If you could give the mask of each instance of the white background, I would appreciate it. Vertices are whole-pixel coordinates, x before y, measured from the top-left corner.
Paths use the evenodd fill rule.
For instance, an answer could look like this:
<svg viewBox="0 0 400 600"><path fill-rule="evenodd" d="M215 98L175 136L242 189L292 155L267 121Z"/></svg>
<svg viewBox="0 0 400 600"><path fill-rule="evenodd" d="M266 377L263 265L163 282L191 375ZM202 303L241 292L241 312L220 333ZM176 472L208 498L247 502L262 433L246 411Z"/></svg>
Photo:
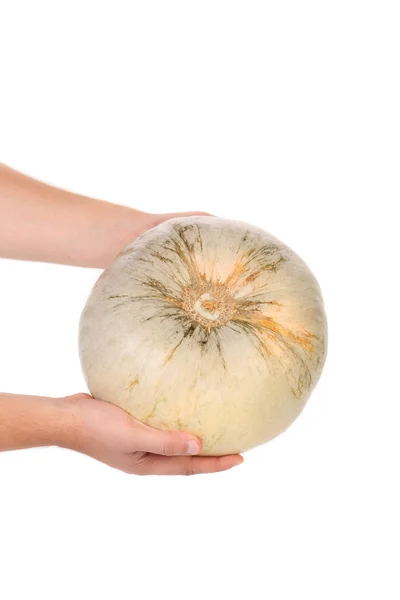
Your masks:
<svg viewBox="0 0 400 600"><path fill-rule="evenodd" d="M156 212L201 210L258 224L283 240L306 260L322 285L329 321L329 356L323 376L303 414L285 434L269 444L245 455L244 465L223 474L188 478L141 478L122 474L83 456L58 449L39 449L0 455L0 597L5 600L202 598L291 600L372 598L387 600L400 598L399 443L399 221L395 214L399 199L399 3L383 1L290 2L222 1L30 2L0 1L0 161L63 188ZM2 391L61 396L85 390L77 354L77 325L80 312L99 271L2 260L0 264L0 385Z"/></svg>

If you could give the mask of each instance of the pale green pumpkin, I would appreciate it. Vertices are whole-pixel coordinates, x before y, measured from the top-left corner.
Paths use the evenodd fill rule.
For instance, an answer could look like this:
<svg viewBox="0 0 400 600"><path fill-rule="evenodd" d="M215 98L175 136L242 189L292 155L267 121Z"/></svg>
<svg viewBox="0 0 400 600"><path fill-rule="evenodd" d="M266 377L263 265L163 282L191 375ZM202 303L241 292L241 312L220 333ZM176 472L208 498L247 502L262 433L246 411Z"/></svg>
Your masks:
<svg viewBox="0 0 400 600"><path fill-rule="evenodd" d="M211 217L187 217L168 221L145 233L125 248L95 284L82 315L80 326L80 357L88 386L93 396L117 405L141 421L157 428L182 430L199 436L203 441L203 454L219 455L242 452L270 440L289 426L301 411L320 376L326 356L327 324L320 289L313 275L303 261L285 245L261 229L239 222Z"/></svg>

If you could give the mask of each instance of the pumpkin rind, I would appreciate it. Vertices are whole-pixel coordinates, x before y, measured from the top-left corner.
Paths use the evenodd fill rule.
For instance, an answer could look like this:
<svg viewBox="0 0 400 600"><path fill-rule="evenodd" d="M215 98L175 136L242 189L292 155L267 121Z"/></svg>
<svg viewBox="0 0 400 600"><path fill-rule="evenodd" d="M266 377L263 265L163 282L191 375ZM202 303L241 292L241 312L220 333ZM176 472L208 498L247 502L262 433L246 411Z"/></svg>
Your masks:
<svg viewBox="0 0 400 600"><path fill-rule="evenodd" d="M202 454L219 455L242 452L270 440L287 428L302 410L321 373L326 356L327 323L319 285L305 263L285 245L263 230L240 222L210 217L186 217L168 221L146 232L125 248L95 284L81 317L79 340L82 367L91 395L116 404L141 421L160 429L180 429L197 435L204 441Z"/></svg>

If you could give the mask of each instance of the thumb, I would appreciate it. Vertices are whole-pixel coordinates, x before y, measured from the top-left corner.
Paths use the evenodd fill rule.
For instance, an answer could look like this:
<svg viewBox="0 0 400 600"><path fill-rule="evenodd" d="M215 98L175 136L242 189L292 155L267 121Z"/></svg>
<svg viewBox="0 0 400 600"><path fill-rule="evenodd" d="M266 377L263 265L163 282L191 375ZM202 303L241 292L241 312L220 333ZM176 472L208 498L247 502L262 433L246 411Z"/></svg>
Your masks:
<svg viewBox="0 0 400 600"><path fill-rule="evenodd" d="M201 441L196 436L178 431L166 431L156 429L139 422L137 422L135 445L137 450L154 454L169 456L186 455L197 455L201 450Z"/></svg>

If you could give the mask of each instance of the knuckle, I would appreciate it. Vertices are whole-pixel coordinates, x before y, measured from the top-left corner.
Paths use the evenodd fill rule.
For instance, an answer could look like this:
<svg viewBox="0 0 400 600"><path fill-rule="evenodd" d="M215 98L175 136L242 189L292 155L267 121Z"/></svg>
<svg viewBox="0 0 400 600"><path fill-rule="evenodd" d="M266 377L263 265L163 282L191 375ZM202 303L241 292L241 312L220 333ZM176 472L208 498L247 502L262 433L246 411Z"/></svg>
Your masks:
<svg viewBox="0 0 400 600"><path fill-rule="evenodd" d="M130 465L129 472L136 475L143 476L150 474L152 465L151 457L147 453L143 453L136 456L134 463Z"/></svg>
<svg viewBox="0 0 400 600"><path fill-rule="evenodd" d="M189 462L185 464L183 468L182 475L188 477L196 474L196 471L195 471L191 462Z"/></svg>
<svg viewBox="0 0 400 600"><path fill-rule="evenodd" d="M174 439L173 435L170 433L168 433L164 442L163 449L163 454L167 456L173 456L177 454L178 454L178 445Z"/></svg>

